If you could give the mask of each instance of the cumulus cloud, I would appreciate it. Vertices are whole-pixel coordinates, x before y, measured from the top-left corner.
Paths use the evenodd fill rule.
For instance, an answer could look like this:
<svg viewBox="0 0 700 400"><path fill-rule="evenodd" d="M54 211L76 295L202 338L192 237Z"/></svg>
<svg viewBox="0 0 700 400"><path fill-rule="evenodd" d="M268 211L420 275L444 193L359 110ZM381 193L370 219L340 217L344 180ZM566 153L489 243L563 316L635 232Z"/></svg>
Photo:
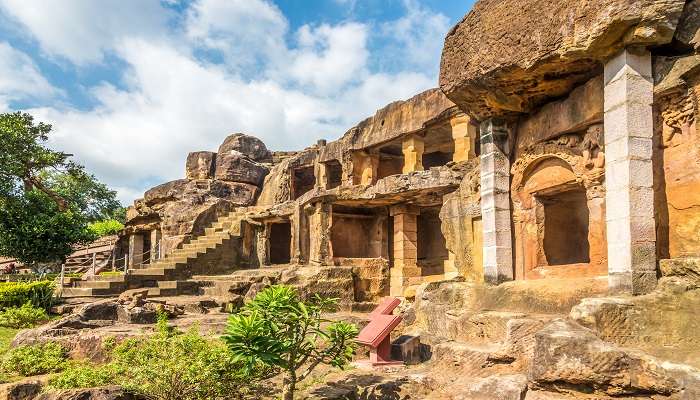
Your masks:
<svg viewBox="0 0 700 400"><path fill-rule="evenodd" d="M156 0L72 0L50 1L0 0L0 10L24 26L38 42L43 50L51 56L64 58L78 65L101 62L106 52L115 47L123 38L132 36L153 37L164 33L169 19L173 15Z"/></svg>
<svg viewBox="0 0 700 400"><path fill-rule="evenodd" d="M262 138L273 150L302 149L320 138L335 139L356 123L391 101L406 98L436 85L436 75L417 68L388 72L370 69L368 44L374 31L371 25L355 22L342 22L335 24L304 25L295 32L289 32L289 23L276 6L264 0L200 0L189 5L176 26L155 28L151 31L139 31L134 27L95 26L84 2L71 2L69 8L81 5L83 12L70 13L70 21L97 36L82 52L69 44L76 32L61 34L64 40L44 40L52 29L34 29L35 23L23 22L47 53L63 57L77 64L100 61L108 53L123 61L126 68L118 72L120 87L106 81L87 89L97 105L88 110L48 103L29 111L39 118L53 123L56 129L52 145L73 154L102 180L118 190L121 200L128 204L152 185L184 176L184 160L189 151L215 150L227 134L238 131L248 132ZM21 89L12 89L0 79L0 100L9 93L34 93L51 89L28 57L14 57L31 72L22 74L31 84ZM420 22L413 17L410 24L398 22L382 27L382 34L393 28L404 41L426 31L412 27ZM154 13L160 16L139 16L141 21L154 20L160 24L171 17L156 4L143 9L121 1L142 14ZM222 60L200 56L200 51L215 51L223 56ZM427 11L420 9L416 13L426 19ZM16 17L23 21L33 21L37 18ZM121 19L133 13L124 11ZM0 75L4 68L0 59ZM4 5L12 0L0 0Z"/></svg>
<svg viewBox="0 0 700 400"><path fill-rule="evenodd" d="M383 23L381 27L382 32L389 42L385 47L387 52L384 59L408 64L416 68L426 70L432 74L437 72L445 35L450 28L450 21L445 15L433 12L419 4L414 0L404 0L405 15L396 20Z"/></svg>
<svg viewBox="0 0 700 400"><path fill-rule="evenodd" d="M274 60L280 60L286 57L285 35L288 29L288 22L282 13L274 4L261 0L199 0L191 5L186 14L185 29L188 38L202 47L220 52L225 58L229 68L259 66Z"/></svg>
<svg viewBox="0 0 700 400"><path fill-rule="evenodd" d="M54 87L46 80L30 57L20 51L15 49L6 42L0 42L0 112L9 110L9 103L13 101L32 99L49 99L60 94L60 91Z"/></svg>

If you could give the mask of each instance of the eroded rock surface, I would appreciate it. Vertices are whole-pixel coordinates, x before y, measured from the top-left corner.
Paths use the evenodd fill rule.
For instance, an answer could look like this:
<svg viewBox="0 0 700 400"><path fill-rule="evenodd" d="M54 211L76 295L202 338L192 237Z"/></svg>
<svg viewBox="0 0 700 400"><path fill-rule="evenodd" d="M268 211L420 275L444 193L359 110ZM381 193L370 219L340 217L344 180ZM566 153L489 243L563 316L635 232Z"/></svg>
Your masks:
<svg viewBox="0 0 700 400"><path fill-rule="evenodd" d="M625 46L636 45L660 45L671 41L685 5L684 0L599 0L580 2L576 0L556 2L541 0L532 1L516 0L480 0L463 20L448 33L442 55L440 85L446 95L462 109L480 119L496 115L529 112L546 101L563 95L602 71L601 61L607 59Z"/></svg>

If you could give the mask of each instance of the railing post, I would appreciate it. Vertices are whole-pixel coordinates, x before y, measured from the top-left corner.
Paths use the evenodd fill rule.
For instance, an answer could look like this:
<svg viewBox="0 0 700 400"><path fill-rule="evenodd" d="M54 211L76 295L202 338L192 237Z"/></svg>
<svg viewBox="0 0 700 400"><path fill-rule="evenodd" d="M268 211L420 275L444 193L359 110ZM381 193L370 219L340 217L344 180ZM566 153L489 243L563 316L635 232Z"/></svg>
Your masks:
<svg viewBox="0 0 700 400"><path fill-rule="evenodd" d="M94 277L96 274L96 252L93 252L92 255L92 273Z"/></svg>
<svg viewBox="0 0 700 400"><path fill-rule="evenodd" d="M59 297L62 297L63 290L64 286L65 272L65 264L64 262L61 266L60 283Z"/></svg>

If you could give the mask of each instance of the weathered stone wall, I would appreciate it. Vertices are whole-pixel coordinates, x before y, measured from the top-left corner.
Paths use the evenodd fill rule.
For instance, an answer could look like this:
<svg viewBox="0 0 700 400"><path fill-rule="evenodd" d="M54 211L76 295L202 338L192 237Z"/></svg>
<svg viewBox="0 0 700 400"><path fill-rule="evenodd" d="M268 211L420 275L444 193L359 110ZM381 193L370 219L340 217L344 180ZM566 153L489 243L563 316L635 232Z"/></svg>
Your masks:
<svg viewBox="0 0 700 400"><path fill-rule="evenodd" d="M515 252L515 275L517 279L539 278L555 276L590 276L607 274L607 259L604 174L605 158L603 140L603 90L602 77L596 77L572 91L567 98L548 103L530 116L522 117L518 125L516 136L511 186L513 209ZM555 264L554 260L548 260L545 253L546 241L546 205L564 201L565 195L578 191L585 193L585 202L580 209L568 210L569 217L563 219L575 221L577 212L587 219L587 237L576 239L560 237L562 247L573 246L579 243L563 243L587 241L587 260L571 263L576 265L549 267ZM573 247L564 251L574 252Z"/></svg>
<svg viewBox="0 0 700 400"><path fill-rule="evenodd" d="M470 171L463 179L457 191L448 194L443 197L444 203L440 212L440 218L442 222L441 229L446 241L446 245L450 253L450 258L453 263L453 268L457 270L458 275L471 282L483 282L483 271L481 237L481 211L479 205L479 184L480 180L478 163L476 159L469 164Z"/></svg>
<svg viewBox="0 0 700 400"><path fill-rule="evenodd" d="M700 256L700 135L697 127L698 111L698 101L700 94L700 81L696 66L700 66L700 56L693 55L680 58L657 57L655 64L656 79L654 105L655 118L654 149L653 157L654 165L654 182L657 226L657 235L659 243L658 251L661 258L671 258L691 256Z"/></svg>

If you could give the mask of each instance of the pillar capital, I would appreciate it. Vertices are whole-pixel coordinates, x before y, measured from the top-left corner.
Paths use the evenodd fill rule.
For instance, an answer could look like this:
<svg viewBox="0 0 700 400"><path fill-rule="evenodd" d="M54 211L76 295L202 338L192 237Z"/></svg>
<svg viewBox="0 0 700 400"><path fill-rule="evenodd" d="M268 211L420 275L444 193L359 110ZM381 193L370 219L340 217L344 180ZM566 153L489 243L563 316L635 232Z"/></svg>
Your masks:
<svg viewBox="0 0 700 400"><path fill-rule="evenodd" d="M399 215L403 214L420 215L420 210L418 206L407 204L400 204L396 205L390 206L389 211L391 216Z"/></svg>
<svg viewBox="0 0 700 400"><path fill-rule="evenodd" d="M450 120L452 132L451 132L454 143L453 161L458 162L470 160L476 157L474 146L478 136L479 136L477 127L471 123L471 118L466 115L461 115Z"/></svg>
<svg viewBox="0 0 700 400"><path fill-rule="evenodd" d="M402 172L405 174L418 171L423 171L424 169L422 162L422 159L424 151L424 138L414 134L415 135L410 135L404 138L402 142L402 150L404 157L404 163Z"/></svg>

